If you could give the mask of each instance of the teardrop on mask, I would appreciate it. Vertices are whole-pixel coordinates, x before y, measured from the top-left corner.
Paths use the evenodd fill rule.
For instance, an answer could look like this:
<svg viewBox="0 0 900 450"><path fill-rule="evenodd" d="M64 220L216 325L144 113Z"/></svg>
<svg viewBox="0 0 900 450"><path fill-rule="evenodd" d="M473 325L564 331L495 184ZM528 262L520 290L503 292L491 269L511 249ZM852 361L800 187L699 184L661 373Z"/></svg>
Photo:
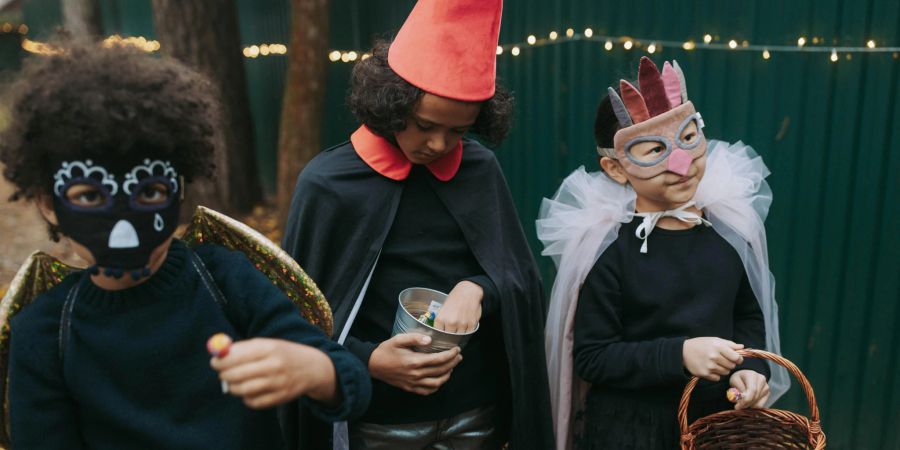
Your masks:
<svg viewBox="0 0 900 450"><path fill-rule="evenodd" d="M164 222L161 216L157 213L155 214L154 223L154 228L157 232L161 232L163 230L164 226Z"/></svg>

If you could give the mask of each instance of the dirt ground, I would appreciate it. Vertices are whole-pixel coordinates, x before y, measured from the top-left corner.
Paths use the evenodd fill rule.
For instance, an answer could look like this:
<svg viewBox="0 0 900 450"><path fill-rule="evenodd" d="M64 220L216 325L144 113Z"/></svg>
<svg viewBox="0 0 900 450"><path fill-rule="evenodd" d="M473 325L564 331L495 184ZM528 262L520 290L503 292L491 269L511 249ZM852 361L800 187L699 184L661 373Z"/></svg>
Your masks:
<svg viewBox="0 0 900 450"><path fill-rule="evenodd" d="M9 202L8 199L14 188L0 175L0 298L5 293L8 286L22 262L34 251L40 250L52 255L71 265L82 267L87 264L75 254L64 238L60 243L54 243L49 239L45 224L34 205L25 201ZM243 222L256 229L277 243L280 242L281 226L272 207L265 205L255 207L251 214L238 218Z"/></svg>

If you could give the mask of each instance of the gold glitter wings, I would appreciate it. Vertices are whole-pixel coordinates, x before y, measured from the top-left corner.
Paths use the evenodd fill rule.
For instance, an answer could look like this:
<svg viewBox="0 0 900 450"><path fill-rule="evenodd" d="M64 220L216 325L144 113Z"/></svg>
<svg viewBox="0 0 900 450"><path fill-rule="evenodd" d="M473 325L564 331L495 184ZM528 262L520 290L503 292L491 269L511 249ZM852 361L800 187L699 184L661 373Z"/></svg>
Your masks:
<svg viewBox="0 0 900 450"><path fill-rule="evenodd" d="M0 430L0 449L8 449L10 445L9 400L8 382L9 346L10 331L9 320L24 307L31 303L34 298L56 285L67 275L76 269L61 262L55 258L45 253L38 251L30 255L14 277L0 304L0 395L2 395L2 409L0 409L0 422L2 426Z"/></svg>
<svg viewBox="0 0 900 450"><path fill-rule="evenodd" d="M244 253L258 270L265 274L276 286L288 296L306 320L320 328L326 335L331 336L333 324L331 310L324 296L315 283L292 258L277 245L258 232L244 224L225 215L199 205L182 238L191 248L202 244L211 243Z"/></svg>

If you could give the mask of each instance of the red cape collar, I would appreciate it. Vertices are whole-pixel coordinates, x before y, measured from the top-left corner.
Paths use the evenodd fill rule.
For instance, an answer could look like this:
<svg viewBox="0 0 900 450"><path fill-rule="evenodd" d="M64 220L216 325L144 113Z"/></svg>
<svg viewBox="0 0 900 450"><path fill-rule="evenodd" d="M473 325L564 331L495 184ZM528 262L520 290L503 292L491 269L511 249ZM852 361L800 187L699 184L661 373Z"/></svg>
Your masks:
<svg viewBox="0 0 900 450"><path fill-rule="evenodd" d="M351 142L355 150L362 160L375 171L384 176L393 180L400 181L407 179L413 165L398 147L392 144L386 139L374 133L367 126L363 125L351 135ZM427 169L440 181L448 181L454 177L460 167L463 149L461 140L456 148L446 155L426 165Z"/></svg>

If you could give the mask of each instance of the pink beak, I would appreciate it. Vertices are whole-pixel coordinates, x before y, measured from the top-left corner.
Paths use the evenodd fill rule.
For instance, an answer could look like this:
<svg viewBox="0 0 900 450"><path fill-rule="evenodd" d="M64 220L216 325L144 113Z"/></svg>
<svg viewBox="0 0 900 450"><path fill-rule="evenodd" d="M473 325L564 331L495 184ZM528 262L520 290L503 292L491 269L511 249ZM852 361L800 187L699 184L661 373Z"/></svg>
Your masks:
<svg viewBox="0 0 900 450"><path fill-rule="evenodd" d="M690 166L693 160L692 156L684 150L676 147L672 152L667 159L667 170L681 176L684 176L688 174Z"/></svg>

